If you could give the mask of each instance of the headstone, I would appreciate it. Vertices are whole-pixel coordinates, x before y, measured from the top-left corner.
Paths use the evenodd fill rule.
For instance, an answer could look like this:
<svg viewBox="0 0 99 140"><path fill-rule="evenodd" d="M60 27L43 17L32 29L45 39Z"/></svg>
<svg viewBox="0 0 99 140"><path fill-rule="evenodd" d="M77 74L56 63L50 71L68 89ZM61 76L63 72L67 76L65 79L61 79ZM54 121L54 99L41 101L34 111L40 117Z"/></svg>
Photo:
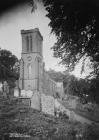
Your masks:
<svg viewBox="0 0 99 140"><path fill-rule="evenodd" d="M0 84L0 92L4 91L3 90L3 86L1 82Z"/></svg>
<svg viewBox="0 0 99 140"><path fill-rule="evenodd" d="M15 87L14 90L14 95L15 97L19 97L19 91L18 87Z"/></svg>
<svg viewBox="0 0 99 140"><path fill-rule="evenodd" d="M5 81L4 80L3 89L3 96L6 97L9 95L9 86L7 82Z"/></svg>
<svg viewBox="0 0 99 140"><path fill-rule="evenodd" d="M75 115L74 111L70 111L70 115L69 120L73 121L77 120L75 119Z"/></svg>
<svg viewBox="0 0 99 140"><path fill-rule="evenodd" d="M40 104L40 96L39 92L36 92L32 95L31 100L31 106L32 108L40 111L41 107L40 106L41 102Z"/></svg>
<svg viewBox="0 0 99 140"><path fill-rule="evenodd" d="M21 90L21 96L24 97L26 96L26 91L25 90Z"/></svg>
<svg viewBox="0 0 99 140"><path fill-rule="evenodd" d="M9 93L9 86L7 82L5 80L4 85L4 92Z"/></svg>
<svg viewBox="0 0 99 140"><path fill-rule="evenodd" d="M42 112L43 112L50 115L54 115L54 104L55 106L54 101L54 97L50 96L47 96L43 94L41 94L41 100Z"/></svg>

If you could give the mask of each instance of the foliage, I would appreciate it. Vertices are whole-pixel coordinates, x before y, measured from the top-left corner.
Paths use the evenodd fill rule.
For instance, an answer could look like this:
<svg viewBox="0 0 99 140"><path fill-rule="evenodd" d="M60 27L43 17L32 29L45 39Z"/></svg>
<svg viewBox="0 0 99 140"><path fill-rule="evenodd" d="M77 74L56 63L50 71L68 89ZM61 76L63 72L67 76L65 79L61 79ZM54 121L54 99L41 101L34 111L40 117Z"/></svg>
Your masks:
<svg viewBox="0 0 99 140"><path fill-rule="evenodd" d="M91 101L99 104L99 93L98 95L99 87L99 78L96 78L89 80L89 100L91 100Z"/></svg>
<svg viewBox="0 0 99 140"><path fill-rule="evenodd" d="M62 64L64 64L72 70L79 60L84 56L89 57L89 58L92 62L92 64L95 69L94 73L96 74L98 73L99 63L99 17L99 8L98 1L90 0L92 1L86 0L43 0L44 5L48 13L47 12L47 16L50 20L49 26L51 27L52 31L56 36L57 37L57 41L53 47L52 48L54 52L54 56L62 59Z"/></svg>
<svg viewBox="0 0 99 140"><path fill-rule="evenodd" d="M75 76L71 75L65 75L63 82L63 86L64 88L65 94L67 94L80 97L81 101L86 103L87 102L91 102L99 104L99 96L98 92L99 90L99 78L89 79L91 80L83 79L77 79Z"/></svg>
<svg viewBox="0 0 99 140"><path fill-rule="evenodd" d="M89 91L90 87L88 81L87 81L84 79L77 79L75 76L71 75L66 75L64 78L63 82L64 90L65 94L67 94L80 97L81 101L86 102L87 102L87 95L89 95Z"/></svg>
<svg viewBox="0 0 99 140"><path fill-rule="evenodd" d="M5 81L9 81L10 79L13 80L18 78L18 73L16 73L14 66L17 61L18 63L18 61L17 57L10 52L11 51L1 49L0 52L0 81L3 81L1 82Z"/></svg>
<svg viewBox="0 0 99 140"><path fill-rule="evenodd" d="M59 71L57 72L54 70L51 69L48 71L47 72L51 78L52 79L57 82L62 82L63 80L64 74L63 73Z"/></svg>

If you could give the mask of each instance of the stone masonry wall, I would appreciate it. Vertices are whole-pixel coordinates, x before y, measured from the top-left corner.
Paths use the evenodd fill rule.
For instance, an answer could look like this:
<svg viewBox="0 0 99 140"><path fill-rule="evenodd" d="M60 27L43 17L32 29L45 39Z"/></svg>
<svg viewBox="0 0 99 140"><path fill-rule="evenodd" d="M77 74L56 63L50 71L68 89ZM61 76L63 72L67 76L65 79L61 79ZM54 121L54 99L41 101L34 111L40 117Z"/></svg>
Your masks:
<svg viewBox="0 0 99 140"><path fill-rule="evenodd" d="M42 112L46 113L44 114L54 115L54 107L55 103L54 105L55 102L53 97L52 96L48 96L43 94L41 94L41 106Z"/></svg>

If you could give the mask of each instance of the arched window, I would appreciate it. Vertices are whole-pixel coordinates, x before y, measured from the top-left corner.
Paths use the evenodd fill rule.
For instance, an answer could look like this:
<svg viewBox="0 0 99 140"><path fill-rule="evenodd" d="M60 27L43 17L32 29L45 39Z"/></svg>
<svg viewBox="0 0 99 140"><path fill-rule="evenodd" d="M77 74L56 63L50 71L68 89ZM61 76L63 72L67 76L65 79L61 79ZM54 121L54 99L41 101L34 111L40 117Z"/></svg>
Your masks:
<svg viewBox="0 0 99 140"><path fill-rule="evenodd" d="M28 77L30 80L32 72L32 67L30 63L28 66Z"/></svg>

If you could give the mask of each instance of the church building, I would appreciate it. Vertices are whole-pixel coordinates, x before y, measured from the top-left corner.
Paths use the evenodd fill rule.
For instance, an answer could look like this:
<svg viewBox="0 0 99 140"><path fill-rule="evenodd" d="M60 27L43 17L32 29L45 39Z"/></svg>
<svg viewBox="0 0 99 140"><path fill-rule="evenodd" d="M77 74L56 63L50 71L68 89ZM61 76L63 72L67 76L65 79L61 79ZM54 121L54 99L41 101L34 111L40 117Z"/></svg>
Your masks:
<svg viewBox="0 0 99 140"><path fill-rule="evenodd" d="M22 90L28 91L29 90L33 91L33 93L37 92L42 93L49 95L54 95L56 90L56 85L55 81L52 80L46 72L44 67L43 56L43 38L38 28L34 28L36 29L26 30L21 30L22 42L22 50L20 66L20 73L19 84L19 88Z"/></svg>

